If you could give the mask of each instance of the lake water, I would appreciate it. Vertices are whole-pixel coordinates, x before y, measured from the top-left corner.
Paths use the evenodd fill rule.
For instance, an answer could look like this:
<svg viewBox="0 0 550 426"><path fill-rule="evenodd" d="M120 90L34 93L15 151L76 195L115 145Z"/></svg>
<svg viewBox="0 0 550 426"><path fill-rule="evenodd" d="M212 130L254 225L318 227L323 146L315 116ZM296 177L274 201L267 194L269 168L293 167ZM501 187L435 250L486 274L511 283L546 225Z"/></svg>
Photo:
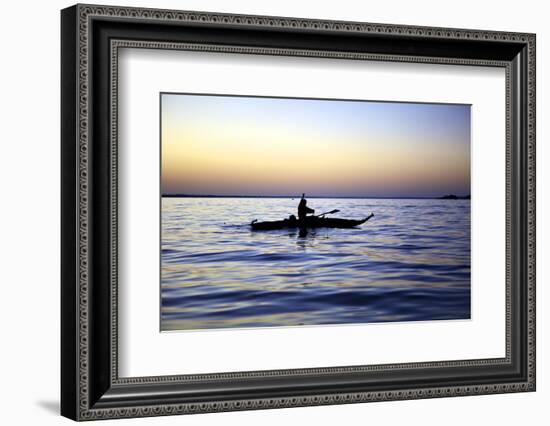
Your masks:
<svg viewBox="0 0 550 426"><path fill-rule="evenodd" d="M308 199L308 205L319 213L337 208L341 211L333 217L362 218L373 212L376 216L356 229L315 229L302 236L297 230L261 231L252 232L249 225L252 220L279 220L295 213L299 199L267 198L162 198L161 309L161 330L177 330L408 321L470 319L470 200L379 199Z"/></svg>

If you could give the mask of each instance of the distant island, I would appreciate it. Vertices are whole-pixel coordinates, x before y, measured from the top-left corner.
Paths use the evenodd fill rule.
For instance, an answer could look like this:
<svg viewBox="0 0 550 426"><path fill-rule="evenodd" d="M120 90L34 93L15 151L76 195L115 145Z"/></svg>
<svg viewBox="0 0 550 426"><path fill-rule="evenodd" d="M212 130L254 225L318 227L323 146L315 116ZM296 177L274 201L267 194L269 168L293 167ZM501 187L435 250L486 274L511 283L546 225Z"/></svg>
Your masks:
<svg viewBox="0 0 550 426"><path fill-rule="evenodd" d="M470 200L471 198L471 196L470 195L464 196L458 196L453 194L449 194L438 198L438 199L455 200Z"/></svg>

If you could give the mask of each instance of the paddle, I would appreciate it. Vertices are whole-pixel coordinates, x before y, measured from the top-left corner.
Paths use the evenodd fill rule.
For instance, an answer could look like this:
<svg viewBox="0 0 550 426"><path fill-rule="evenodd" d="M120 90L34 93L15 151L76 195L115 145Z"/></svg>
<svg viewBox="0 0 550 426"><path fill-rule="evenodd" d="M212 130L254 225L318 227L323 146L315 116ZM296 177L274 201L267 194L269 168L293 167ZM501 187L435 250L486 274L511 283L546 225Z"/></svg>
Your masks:
<svg viewBox="0 0 550 426"><path fill-rule="evenodd" d="M319 215L316 215L316 217L322 217L329 214L332 214L340 212L340 210L336 209L334 209L334 210L323 213Z"/></svg>

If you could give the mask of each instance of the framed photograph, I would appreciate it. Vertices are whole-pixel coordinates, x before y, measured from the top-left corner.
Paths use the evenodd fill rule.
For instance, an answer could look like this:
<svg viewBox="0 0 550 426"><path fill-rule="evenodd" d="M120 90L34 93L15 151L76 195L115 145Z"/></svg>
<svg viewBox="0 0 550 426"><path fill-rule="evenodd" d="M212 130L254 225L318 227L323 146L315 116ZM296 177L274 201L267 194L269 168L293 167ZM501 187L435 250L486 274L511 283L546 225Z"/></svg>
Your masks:
<svg viewBox="0 0 550 426"><path fill-rule="evenodd" d="M62 306L61 413L69 419L84 420L471 395L535 390L535 38L534 34L85 5L77 5L61 11L62 97Z"/></svg>

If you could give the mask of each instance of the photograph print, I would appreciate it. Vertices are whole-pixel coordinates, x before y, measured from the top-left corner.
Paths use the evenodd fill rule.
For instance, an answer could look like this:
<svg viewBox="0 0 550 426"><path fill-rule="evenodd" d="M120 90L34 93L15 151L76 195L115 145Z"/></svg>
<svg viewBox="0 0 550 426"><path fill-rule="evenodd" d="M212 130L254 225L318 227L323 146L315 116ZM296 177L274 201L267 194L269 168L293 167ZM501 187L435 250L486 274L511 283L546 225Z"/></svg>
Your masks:
<svg viewBox="0 0 550 426"><path fill-rule="evenodd" d="M160 331L330 325L471 319L470 233L471 105L453 104L176 93L160 93L161 152Z"/></svg>

